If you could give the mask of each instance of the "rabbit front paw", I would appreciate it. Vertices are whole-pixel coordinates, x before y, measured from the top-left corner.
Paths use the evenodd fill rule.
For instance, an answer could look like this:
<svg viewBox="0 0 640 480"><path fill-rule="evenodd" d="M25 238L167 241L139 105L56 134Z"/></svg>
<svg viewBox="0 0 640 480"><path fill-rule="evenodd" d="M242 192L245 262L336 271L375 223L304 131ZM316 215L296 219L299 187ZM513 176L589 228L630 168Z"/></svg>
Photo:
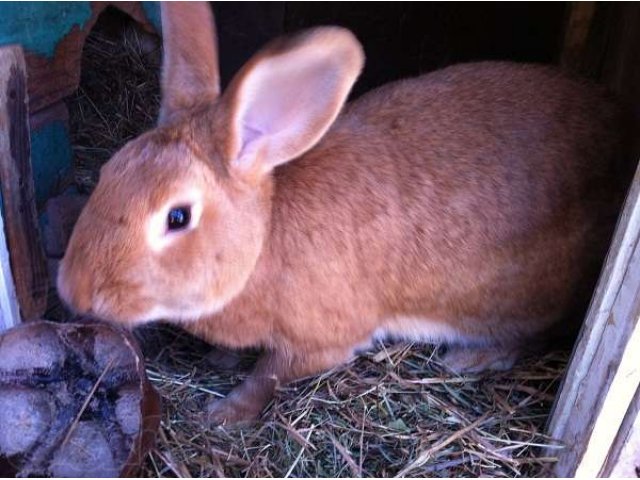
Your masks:
<svg viewBox="0 0 640 480"><path fill-rule="evenodd" d="M233 392L223 399L215 399L208 402L206 415L208 424L212 426L224 426L250 424L257 420L263 408L263 404L237 395Z"/></svg>

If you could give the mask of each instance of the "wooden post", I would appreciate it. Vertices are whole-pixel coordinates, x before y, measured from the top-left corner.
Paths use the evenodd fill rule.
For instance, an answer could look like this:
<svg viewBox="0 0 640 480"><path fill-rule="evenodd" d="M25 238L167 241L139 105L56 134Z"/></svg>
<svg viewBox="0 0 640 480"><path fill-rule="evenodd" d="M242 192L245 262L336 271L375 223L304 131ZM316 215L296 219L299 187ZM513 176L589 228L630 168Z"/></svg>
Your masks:
<svg viewBox="0 0 640 480"><path fill-rule="evenodd" d="M564 68L576 71L581 71L584 67L583 63L587 55L588 47L589 35L592 25L594 16L596 9L595 2L589 1L582 1L580 2L571 2L570 5L569 17L566 25L562 48L560 54L560 65Z"/></svg>
<svg viewBox="0 0 640 480"><path fill-rule="evenodd" d="M554 469L554 475L561 477L596 477L606 475L623 467L612 458L624 459L630 455L620 437L638 438L637 400L640 381L640 168L636 173L617 227L608 256L552 414L548 429L549 435L561 441L565 446ZM636 450L634 461L638 461L640 451Z"/></svg>
<svg viewBox="0 0 640 480"><path fill-rule="evenodd" d="M548 433L565 445L553 472L557 476L638 476L640 465L640 320L640 174L637 170L620 219L601 276L548 425ZM634 136L629 148L632 159L640 155L640 69L640 7L635 3L598 3L594 4L573 2L562 57L562 65L570 69L593 75L615 92L635 111L635 121L630 126Z"/></svg>
<svg viewBox="0 0 640 480"><path fill-rule="evenodd" d="M26 87L25 63L21 48L17 46L0 47L0 184L3 209L4 227L16 291L22 319L29 320L41 317L46 307L48 288L47 272L44 254L39 235L30 156L30 144Z"/></svg>
<svg viewBox="0 0 640 480"><path fill-rule="evenodd" d="M638 389L635 395L631 406L627 414L614 444L611 449L606 463L602 471L602 476L619 478L623 477L627 478L640 477L640 389Z"/></svg>

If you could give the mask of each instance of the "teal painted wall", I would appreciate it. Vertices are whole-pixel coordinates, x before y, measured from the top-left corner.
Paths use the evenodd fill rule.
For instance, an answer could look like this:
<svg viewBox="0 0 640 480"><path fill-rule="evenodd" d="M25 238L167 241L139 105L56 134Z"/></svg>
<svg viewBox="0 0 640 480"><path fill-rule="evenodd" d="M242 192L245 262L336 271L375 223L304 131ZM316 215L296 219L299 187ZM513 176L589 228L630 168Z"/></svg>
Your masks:
<svg viewBox="0 0 640 480"><path fill-rule="evenodd" d="M20 44L27 50L49 57L53 55L57 42L63 37L76 25L80 26L90 18L91 14L90 2L53 2L37 1L35 2L0 2L0 44L8 44L15 43Z"/></svg>
<svg viewBox="0 0 640 480"><path fill-rule="evenodd" d="M43 1L12 2L0 2L0 45L21 44L25 50L49 57L53 56L57 43L76 25L81 26L91 17L91 3L87 1L72 2L66 1L47 2ZM64 122L54 122L31 132L31 156L34 179L36 200L40 208L50 196L59 193L55 190L61 179L70 172L72 165L72 153L69 134ZM161 27L160 12L160 3L155 2L143 2L143 8L149 20L160 31Z"/></svg>
<svg viewBox="0 0 640 480"><path fill-rule="evenodd" d="M49 123L38 129L31 132L32 168L33 172L36 202L40 207L51 196L58 193L57 188L62 178L70 173L72 162L72 154L68 130L62 120Z"/></svg>
<svg viewBox="0 0 640 480"><path fill-rule="evenodd" d="M51 2L38 1L34 2L0 2L0 45L21 44L24 50L48 57L52 57L58 42L76 26L81 26L91 17L91 7L89 2ZM41 206L53 194L63 175L69 174L72 163L72 156L69 139L69 133L64 123L58 121L31 132L31 157L37 206Z"/></svg>
<svg viewBox="0 0 640 480"><path fill-rule="evenodd" d="M160 2L156 1L144 1L142 3L144 11L147 17L156 29L158 33L161 33L161 21L160 6Z"/></svg>

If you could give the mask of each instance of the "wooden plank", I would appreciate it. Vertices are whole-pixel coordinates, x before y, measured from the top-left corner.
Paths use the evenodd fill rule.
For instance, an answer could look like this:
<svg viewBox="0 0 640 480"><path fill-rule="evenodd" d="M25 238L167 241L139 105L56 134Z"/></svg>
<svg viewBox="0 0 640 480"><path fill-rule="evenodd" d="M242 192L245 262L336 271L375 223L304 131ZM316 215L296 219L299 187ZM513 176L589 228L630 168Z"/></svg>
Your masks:
<svg viewBox="0 0 640 480"><path fill-rule="evenodd" d="M640 257L639 249L640 217L638 175L637 171L604 267L548 426L548 433L566 445L553 472L556 476L609 476L623 468L623 459L629 457L629 438L637 438L637 401L640 370ZM631 158L637 158L640 153L640 42L640 6L636 3L598 3L594 13L588 13L592 6L573 3L568 29L563 56L563 66L597 78L615 92L635 112L629 126L633 137L627 147ZM636 446L636 465L640 453ZM588 22L590 31L584 36Z"/></svg>
<svg viewBox="0 0 640 480"><path fill-rule="evenodd" d="M9 257L4 231L4 223L0 212L0 331L10 328L16 325L20 322L19 312L15 289L11 271Z"/></svg>
<svg viewBox="0 0 640 480"><path fill-rule="evenodd" d="M564 68L576 71L581 71L584 59L587 54L589 37L596 8L595 2L591 1L585 1L583 2L571 2L569 8L570 8L561 52L560 65Z"/></svg>
<svg viewBox="0 0 640 480"><path fill-rule="evenodd" d="M632 110L633 114L629 121L634 134L630 140L629 151L635 153L635 159L640 155L640 2L571 2L560 59L561 66L578 74L592 78L605 85L618 96L623 103Z"/></svg>
<svg viewBox="0 0 640 480"><path fill-rule="evenodd" d="M623 422L625 415L640 384L640 324L636 323L635 328L621 356L620 363L604 399L600 412L596 418L584 453L576 468L575 477L588 477L601 476L604 465Z"/></svg>
<svg viewBox="0 0 640 480"><path fill-rule="evenodd" d="M640 477L640 387L636 393L614 444L610 452L605 466L602 471L602 476L620 478L624 477L627 478Z"/></svg>
<svg viewBox="0 0 640 480"><path fill-rule="evenodd" d="M5 230L14 280L22 319L29 320L41 317L46 308L48 285L46 264L38 229L30 155L30 147L26 85L25 63L21 48L17 46L0 47L0 180L4 214Z"/></svg>
<svg viewBox="0 0 640 480"><path fill-rule="evenodd" d="M581 475L598 476L640 380L640 277L640 169L635 176L616 230L610 250L582 329L548 426L548 433L566 445L554 469L554 474L563 477L573 477L578 471Z"/></svg>
<svg viewBox="0 0 640 480"><path fill-rule="evenodd" d="M636 156L640 155L640 2L612 2L607 4L610 18L608 28L610 32L607 43L606 55L603 62L601 81L617 94L622 102L631 109L633 114L630 121L632 135L629 148Z"/></svg>

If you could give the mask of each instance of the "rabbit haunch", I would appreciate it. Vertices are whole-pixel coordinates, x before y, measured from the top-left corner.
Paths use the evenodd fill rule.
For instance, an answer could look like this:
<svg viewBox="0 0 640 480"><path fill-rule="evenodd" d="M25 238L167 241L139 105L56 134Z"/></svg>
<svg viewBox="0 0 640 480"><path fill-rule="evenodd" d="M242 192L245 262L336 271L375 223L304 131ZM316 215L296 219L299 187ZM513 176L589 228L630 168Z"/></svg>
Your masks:
<svg viewBox="0 0 640 480"><path fill-rule="evenodd" d="M259 346L265 349L252 374L224 400L211 403L208 414L213 422L232 422L257 416L277 385L339 365L381 335L465 345L471 349L452 348L449 357L455 368L509 367L523 347L547 338L550 328L561 334L571 332L580 319L594 285L626 185L619 177L617 157L622 118L613 102L596 87L571 78L550 67L497 62L463 64L382 87L343 107L344 101L363 64L362 48L348 31L336 27L319 28L269 45L248 62L220 97L213 27L207 4L164 3L163 10L165 53L162 112L158 127L126 145L103 169L99 183L78 221L59 272L59 293L75 309L131 326L163 316L212 343L233 347ZM178 232L163 230L163 218L171 208L188 206L197 197L198 222Z"/></svg>

